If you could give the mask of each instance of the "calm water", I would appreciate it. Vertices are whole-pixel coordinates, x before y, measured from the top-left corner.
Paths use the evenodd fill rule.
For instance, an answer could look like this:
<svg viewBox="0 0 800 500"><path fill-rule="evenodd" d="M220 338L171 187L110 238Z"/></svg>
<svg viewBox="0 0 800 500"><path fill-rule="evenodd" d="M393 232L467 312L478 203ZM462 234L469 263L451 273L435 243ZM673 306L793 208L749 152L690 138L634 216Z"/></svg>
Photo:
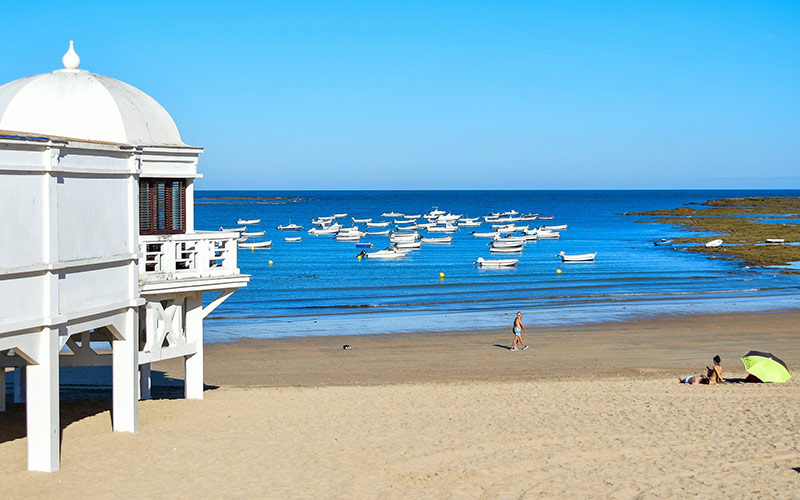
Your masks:
<svg viewBox="0 0 800 500"><path fill-rule="evenodd" d="M687 203L732 196L800 196L800 191L429 191L330 192L200 191L196 196L196 228L208 230L235 226L238 218L262 218L259 227L274 244L267 250L239 250L239 268L252 277L248 287L239 290L212 314L205 323L207 341L227 341L245 336L265 338L288 336L381 333L488 328L509 324L517 310L526 311L525 322L532 325L576 324L662 314L780 309L799 306L800 279L766 270L746 269L742 264L717 260L667 247L653 247L652 240L689 234L665 225L634 223L638 219L621 213L676 207ZM350 217L383 219L381 212L425 213L435 207L472 218L512 209L554 216L553 221L535 221L529 224L568 224L560 239L527 242L515 269L485 270L472 265L478 257L489 258L488 239L469 236L472 227L456 231L452 245L424 245L403 259L391 261L358 260L354 242L338 242L331 236L314 237L307 233L312 218L346 212L345 226L351 225ZM595 262L563 264L554 256L562 250L568 253L599 252ZM375 243L375 250L388 246L387 236L366 236L361 241ZM305 226L302 232L276 231L276 226L291 222ZM224 199L220 198L280 196L289 199L277 201ZM303 236L300 243L283 242L285 236ZM490 231L485 223L478 231Z"/></svg>

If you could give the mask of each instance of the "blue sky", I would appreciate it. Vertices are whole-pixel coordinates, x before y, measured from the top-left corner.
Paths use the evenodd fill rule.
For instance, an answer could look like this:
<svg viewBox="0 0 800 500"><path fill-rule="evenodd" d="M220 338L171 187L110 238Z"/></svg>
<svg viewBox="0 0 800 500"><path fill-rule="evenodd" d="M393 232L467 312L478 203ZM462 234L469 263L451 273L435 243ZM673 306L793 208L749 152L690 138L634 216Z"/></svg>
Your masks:
<svg viewBox="0 0 800 500"><path fill-rule="evenodd" d="M4 28L0 34L0 83L58 68L71 38L86 70L124 80L150 94L172 114L186 143L207 148L201 159L201 189L365 189L800 188L800 2L675 1L671 2L446 2L112 2L15 2L3 6Z"/></svg>

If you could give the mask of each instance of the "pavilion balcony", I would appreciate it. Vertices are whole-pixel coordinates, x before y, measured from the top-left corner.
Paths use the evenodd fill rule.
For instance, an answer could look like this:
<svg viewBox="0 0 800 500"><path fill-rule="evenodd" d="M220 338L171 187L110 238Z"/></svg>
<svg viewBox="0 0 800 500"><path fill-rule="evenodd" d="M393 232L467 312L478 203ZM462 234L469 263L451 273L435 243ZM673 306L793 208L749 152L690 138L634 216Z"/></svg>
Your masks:
<svg viewBox="0 0 800 500"><path fill-rule="evenodd" d="M160 235L140 235L139 283L143 293L169 292L176 288L185 289L209 289L226 288L235 282L241 281L240 287L248 281L249 276L241 274L237 264L237 243L238 233L229 231L197 231L193 233Z"/></svg>

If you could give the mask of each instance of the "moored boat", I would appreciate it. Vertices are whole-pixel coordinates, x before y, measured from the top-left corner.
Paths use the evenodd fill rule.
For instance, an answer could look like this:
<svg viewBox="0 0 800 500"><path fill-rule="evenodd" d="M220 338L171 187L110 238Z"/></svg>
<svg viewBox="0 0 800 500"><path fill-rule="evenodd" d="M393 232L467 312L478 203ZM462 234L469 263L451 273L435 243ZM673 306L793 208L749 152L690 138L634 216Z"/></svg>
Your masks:
<svg viewBox="0 0 800 500"><path fill-rule="evenodd" d="M238 225L256 225L260 223L262 219L238 219L237 222Z"/></svg>
<svg viewBox="0 0 800 500"><path fill-rule="evenodd" d="M474 237L484 237L493 238L498 236L500 234L497 232L473 232L470 234Z"/></svg>
<svg viewBox="0 0 800 500"><path fill-rule="evenodd" d="M417 249L421 248L421 241L398 241L394 243L394 247L399 250L408 250Z"/></svg>
<svg viewBox="0 0 800 500"><path fill-rule="evenodd" d="M659 246L668 246L673 244L673 239L669 239L661 238L661 239L654 241L654 245Z"/></svg>
<svg viewBox="0 0 800 500"><path fill-rule="evenodd" d="M768 244L783 244L785 243L785 239L783 238L768 238L764 241Z"/></svg>
<svg viewBox="0 0 800 500"><path fill-rule="evenodd" d="M367 227L372 228L381 228L388 227L390 223L389 221L384 221L386 222L370 222L366 223Z"/></svg>
<svg viewBox="0 0 800 500"><path fill-rule="evenodd" d="M497 247L493 246L489 249L491 253L518 253L522 252L523 247L521 243L517 246L503 246Z"/></svg>
<svg viewBox="0 0 800 500"><path fill-rule="evenodd" d="M390 231L387 229L388 230L376 231L367 231L366 234L369 235L384 236L389 235Z"/></svg>
<svg viewBox="0 0 800 500"><path fill-rule="evenodd" d="M395 212L391 211L393 212L388 212L380 214L384 217L395 218L404 216L404 214Z"/></svg>
<svg viewBox="0 0 800 500"><path fill-rule="evenodd" d="M245 243L239 243L238 246L241 249L255 249L270 248L272 241L270 240L268 241L257 242Z"/></svg>
<svg viewBox="0 0 800 500"><path fill-rule="evenodd" d="M562 231L567 229L567 225L565 224L563 225L555 225L551 226L545 225L541 226L540 229L548 231Z"/></svg>
<svg viewBox="0 0 800 500"><path fill-rule="evenodd" d="M401 258L406 256L409 250L400 250L393 248L388 248L374 252L367 252L363 251L359 254L360 256L372 259L396 259Z"/></svg>
<svg viewBox="0 0 800 500"><path fill-rule="evenodd" d="M299 242L301 241L301 237L285 237L285 241L288 242Z"/></svg>
<svg viewBox="0 0 800 500"><path fill-rule="evenodd" d="M516 265L519 261L518 259L486 259L479 257L474 264L476 264L482 267L512 267Z"/></svg>
<svg viewBox="0 0 800 500"><path fill-rule="evenodd" d="M446 237L424 237L420 240L424 243L429 244L448 244L452 242L453 236L448 236Z"/></svg>
<svg viewBox="0 0 800 500"><path fill-rule="evenodd" d="M555 257L561 257L562 262L589 262L595 260L597 252L584 254L579 254L567 255L563 250Z"/></svg>
<svg viewBox="0 0 800 500"><path fill-rule="evenodd" d="M266 231L255 231L253 232L243 232L242 231L241 236L246 237L259 237L264 235Z"/></svg>
<svg viewBox="0 0 800 500"><path fill-rule="evenodd" d="M723 240L721 239L716 239L706 243L705 246L709 248L713 248L721 246L723 244Z"/></svg>
<svg viewBox="0 0 800 500"><path fill-rule="evenodd" d="M278 231L279 230L286 231L293 231L302 230L303 226L298 225L291 223L287 225L281 225L277 226Z"/></svg>
<svg viewBox="0 0 800 500"><path fill-rule="evenodd" d="M351 218L352 222L356 224L361 223L367 223L372 222L373 219L371 218L362 218L364 219Z"/></svg>

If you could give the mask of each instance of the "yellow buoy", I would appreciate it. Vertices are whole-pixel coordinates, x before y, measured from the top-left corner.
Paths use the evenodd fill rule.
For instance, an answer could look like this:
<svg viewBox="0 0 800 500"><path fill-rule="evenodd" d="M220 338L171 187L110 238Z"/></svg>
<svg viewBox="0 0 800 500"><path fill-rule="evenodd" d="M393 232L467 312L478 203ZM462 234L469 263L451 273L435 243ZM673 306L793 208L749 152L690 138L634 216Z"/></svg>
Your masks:
<svg viewBox="0 0 800 500"><path fill-rule="evenodd" d="M360 255L358 255L357 258L358 261L361 261L362 260L362 256Z"/></svg>
<svg viewBox="0 0 800 500"><path fill-rule="evenodd" d="M562 272L562 270L561 269L557 269L557 274L561 274Z"/></svg>
<svg viewBox="0 0 800 500"><path fill-rule="evenodd" d="M273 261L271 260L269 260L268 263L270 266L273 265Z"/></svg>
<svg viewBox="0 0 800 500"><path fill-rule="evenodd" d="M253 247L251 247L251 253L254 252L255 248Z"/></svg>
<svg viewBox="0 0 800 500"><path fill-rule="evenodd" d="M444 279L445 278L445 274L442 272L441 271L439 275L440 279Z"/></svg>

